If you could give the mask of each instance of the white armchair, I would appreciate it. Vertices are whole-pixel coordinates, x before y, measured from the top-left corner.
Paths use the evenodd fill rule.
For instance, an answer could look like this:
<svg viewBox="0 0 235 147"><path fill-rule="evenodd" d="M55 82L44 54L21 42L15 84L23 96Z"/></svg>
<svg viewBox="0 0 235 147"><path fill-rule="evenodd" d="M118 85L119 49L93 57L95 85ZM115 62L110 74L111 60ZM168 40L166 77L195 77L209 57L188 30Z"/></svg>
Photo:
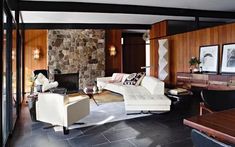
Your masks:
<svg viewBox="0 0 235 147"><path fill-rule="evenodd" d="M82 96L68 97L68 96L55 93L39 93L38 96L38 100L36 103L36 120L44 122L49 123L53 125L58 125L63 126L64 134L68 134L69 133L68 128L70 126L89 114L90 110L90 108L89 97L84 95Z"/></svg>

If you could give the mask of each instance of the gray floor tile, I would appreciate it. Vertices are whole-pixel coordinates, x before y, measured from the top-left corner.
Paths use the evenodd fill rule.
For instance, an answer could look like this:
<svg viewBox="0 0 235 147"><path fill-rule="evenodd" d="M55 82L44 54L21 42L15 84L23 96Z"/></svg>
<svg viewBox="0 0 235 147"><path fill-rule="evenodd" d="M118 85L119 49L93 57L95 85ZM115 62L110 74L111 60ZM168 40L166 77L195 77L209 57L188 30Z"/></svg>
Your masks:
<svg viewBox="0 0 235 147"><path fill-rule="evenodd" d="M97 145L93 146L96 147L135 147L133 144L126 140L122 140L120 141L119 141L108 143Z"/></svg>
<svg viewBox="0 0 235 147"><path fill-rule="evenodd" d="M99 134L92 134L94 135L89 135L78 137L74 137L76 138L70 139L68 140L70 145L73 147L90 147L90 146L99 144L108 143L108 141L103 135Z"/></svg>

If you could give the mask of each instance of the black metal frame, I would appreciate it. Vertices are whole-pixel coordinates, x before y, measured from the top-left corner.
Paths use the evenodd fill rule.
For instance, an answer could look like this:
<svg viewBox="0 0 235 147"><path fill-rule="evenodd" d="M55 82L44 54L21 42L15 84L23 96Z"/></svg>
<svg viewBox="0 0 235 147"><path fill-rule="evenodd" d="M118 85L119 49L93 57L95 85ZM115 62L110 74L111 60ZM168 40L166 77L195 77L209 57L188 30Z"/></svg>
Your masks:
<svg viewBox="0 0 235 147"><path fill-rule="evenodd" d="M7 23L6 30L7 31L6 36L6 70L6 108L6 115L9 122L7 125L8 132L11 132L11 128L13 127L12 121L13 121L11 116L12 116L13 113L12 108L12 23L13 19L11 13L8 13L10 12L6 10L7 19ZM3 5L7 7L9 6L5 5Z"/></svg>
<svg viewBox="0 0 235 147"><path fill-rule="evenodd" d="M1 55L0 66L0 89L1 87L0 93L1 107L2 105L2 100L3 102L2 96L3 68L3 60L7 61L6 62L6 92L6 118L2 118L3 115L2 106L0 111L1 113L1 133L3 133L2 122L3 119L6 119L6 125L7 139L8 140L9 135L12 134L15 124L15 119L13 119L13 113L12 90L12 51L13 35L12 33L14 28L16 31L16 45L17 51L16 49L17 55L16 53L17 59L16 57L17 70L16 68L17 76L17 89L16 106L17 112L16 116L16 120L18 119L20 110L20 98L22 98L18 95L21 93L20 84L21 86L21 58L22 54L21 49L21 39L22 39L19 32L19 23L20 15L19 11L16 11L15 14L16 18L13 18L13 17L8 1L4 0L1 0L1 11L0 20L2 25L0 27L1 35L0 39L1 43L0 51ZM4 29L6 29L6 55L3 59L3 41ZM7 142L3 142L3 134L1 134L1 146L7 145ZM3 12L5 12L7 20L6 24L3 21ZM17 27L13 26L13 21L17 23Z"/></svg>
<svg viewBox="0 0 235 147"><path fill-rule="evenodd" d="M23 25L25 29L150 29L151 27L151 25L145 24L101 24L83 23L24 23ZM20 26L21 28L23 27L21 26Z"/></svg>
<svg viewBox="0 0 235 147"><path fill-rule="evenodd" d="M24 98L25 90L25 75L24 77L25 73L25 43L24 45L25 39L25 28L23 24L22 24L20 28L21 28L22 34L21 33L22 37L22 62L21 66L22 70L22 83L21 81L22 87L22 94ZM21 14L20 16L21 16L22 23L23 23L23 19Z"/></svg>
<svg viewBox="0 0 235 147"><path fill-rule="evenodd" d="M199 47L199 59L200 61L202 47L213 47L211 46L217 47L217 61L216 65L217 63L216 67L216 71L201 71L204 73L212 73L217 74L219 71L219 63L220 61L219 62L220 58L219 54L220 56L219 52L220 46L219 44L215 44L213 45L204 45Z"/></svg>
<svg viewBox="0 0 235 147"><path fill-rule="evenodd" d="M17 112L17 116L21 115L20 114L21 102L21 37L19 31L19 21L20 17L18 5L17 6L15 11L16 27L16 62L17 60L16 65L16 71L17 77L16 75L17 82L16 80L17 86L16 98Z"/></svg>
<svg viewBox="0 0 235 147"><path fill-rule="evenodd" d="M222 45L222 52L221 57L222 55L221 60L220 73L223 75L234 75L235 73L235 72L230 72L222 71L223 63L224 58L223 60L224 48L224 46L229 45L235 45L235 43L226 43Z"/></svg>
<svg viewBox="0 0 235 147"><path fill-rule="evenodd" d="M1 88L0 93L0 107L1 105L0 114L0 118L1 122L0 127L1 136L0 141L0 146L3 146L3 133L2 124L3 126L2 122L3 118L2 115L3 117L2 112L2 99L3 101L2 96L3 92L2 91L3 85L2 87L3 79L3 57L2 59L3 55L2 57L3 51L3 37L4 39L3 34L4 33L3 26L4 23L3 20L4 22L3 17L3 0L0 1L1 2L0 7L1 12L0 13L0 24L1 22L0 27L0 56L1 54L0 59L0 90Z"/></svg>
<svg viewBox="0 0 235 147"><path fill-rule="evenodd" d="M72 12L81 12L102 13L113 13L134 14L155 15L163 15L178 16L199 17L220 18L226 18L235 19L235 12L229 11L215 11L192 9L178 8L164 7L142 6L134 5L112 4L89 3L79 2L55 2L35 1L20 1L19 4L20 11L51 11Z"/></svg>

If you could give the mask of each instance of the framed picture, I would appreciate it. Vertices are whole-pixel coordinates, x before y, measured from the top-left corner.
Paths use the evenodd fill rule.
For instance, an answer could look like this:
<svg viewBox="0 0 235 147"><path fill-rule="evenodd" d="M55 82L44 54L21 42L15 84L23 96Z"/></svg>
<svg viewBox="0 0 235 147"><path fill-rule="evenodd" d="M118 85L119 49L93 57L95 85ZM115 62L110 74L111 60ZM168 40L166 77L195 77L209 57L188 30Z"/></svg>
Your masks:
<svg viewBox="0 0 235 147"><path fill-rule="evenodd" d="M235 73L235 43L233 44L223 44L222 56L222 60L221 73Z"/></svg>
<svg viewBox="0 0 235 147"><path fill-rule="evenodd" d="M202 68L202 72L207 72L216 73L218 72L218 68L219 52L219 45L211 45L207 46L200 46L200 51L199 56L200 54L199 58L201 63L200 65Z"/></svg>

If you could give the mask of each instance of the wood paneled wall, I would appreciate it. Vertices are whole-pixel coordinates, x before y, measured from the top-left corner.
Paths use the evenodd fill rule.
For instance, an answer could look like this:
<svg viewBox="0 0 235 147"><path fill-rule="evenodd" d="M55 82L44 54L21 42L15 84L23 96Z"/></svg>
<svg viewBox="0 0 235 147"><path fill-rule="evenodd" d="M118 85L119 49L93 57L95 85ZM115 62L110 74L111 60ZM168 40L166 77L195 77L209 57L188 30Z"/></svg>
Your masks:
<svg viewBox="0 0 235 147"><path fill-rule="evenodd" d="M160 39L165 38L169 39L170 59L170 74L171 84L175 84L176 82L176 73L179 72L189 72L189 61L192 56L199 57L199 47L201 46L208 45L212 45L219 44L220 46L220 59L222 55L222 44L229 43L235 43L235 23L231 23L233 24L228 24L215 27L208 28L194 31L175 35L164 37L157 38ZM155 48L151 50L157 50L157 39L154 39L151 41L155 43L150 44ZM155 54L151 56L154 56L152 60L156 61L156 65L157 63L158 55ZM153 70L156 74L157 70L157 69ZM220 61L221 63L221 58Z"/></svg>
<svg viewBox="0 0 235 147"><path fill-rule="evenodd" d="M47 69L47 30L26 30L25 33L25 43L24 41L25 47L25 86L25 91L28 92L29 92L30 84L30 78L32 74L32 70L33 71L37 69ZM37 60L36 61L33 57L33 51L36 47L37 48L40 50L40 58Z"/></svg>
<svg viewBox="0 0 235 147"><path fill-rule="evenodd" d="M153 76L158 77L158 41L157 39L161 37L165 37L167 34L167 29L168 31L167 26L168 26L167 21L162 21L158 23L152 25L150 32L150 66L151 64L150 75Z"/></svg>
<svg viewBox="0 0 235 147"><path fill-rule="evenodd" d="M105 45L105 74L106 76L110 76L115 72L121 72L123 71L122 66L122 50L121 39L122 31L120 30L106 30ZM115 46L117 52L115 56L110 56L110 54L109 50L112 45Z"/></svg>
<svg viewBox="0 0 235 147"><path fill-rule="evenodd" d="M201 46L208 45L212 45L219 44L220 46L220 64L218 65L221 65L222 50L222 44L229 43L235 43L235 24L233 23L234 24L229 24L210 28L198 30L196 31L180 34L167 37L169 40L171 56L171 68L170 72L172 79L171 83L175 84L176 82L176 73L179 72L189 72L189 61L192 56L199 57L199 47Z"/></svg>

